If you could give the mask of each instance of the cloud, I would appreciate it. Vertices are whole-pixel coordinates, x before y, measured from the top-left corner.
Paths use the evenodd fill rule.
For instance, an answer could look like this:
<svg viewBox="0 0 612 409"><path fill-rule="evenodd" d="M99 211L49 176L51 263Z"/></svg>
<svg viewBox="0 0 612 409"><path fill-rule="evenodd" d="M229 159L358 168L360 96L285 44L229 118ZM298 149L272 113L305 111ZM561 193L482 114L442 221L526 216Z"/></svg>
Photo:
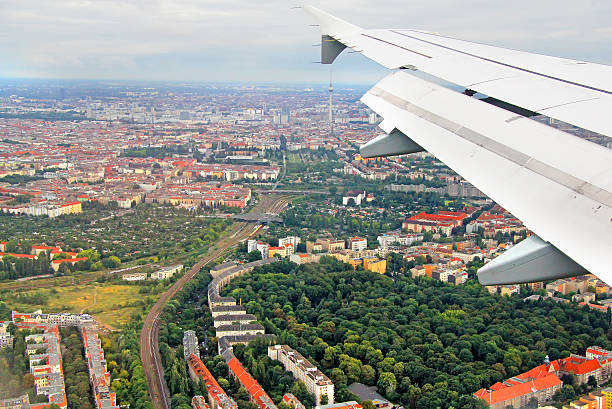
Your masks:
<svg viewBox="0 0 612 409"><path fill-rule="evenodd" d="M325 81L329 68L311 64L318 56L318 49L311 46L318 41L319 34L305 13L290 8L297 3L284 0L247 1L243 0L52 0L0 0L0 76L73 78L145 79L210 81ZM607 17L612 15L612 2L579 0L555 1L551 0L506 2L478 0L385 1L353 0L320 1L314 0L313 4L364 27L416 28L431 30L461 38L513 48L611 64L612 58L607 51L612 34ZM344 54L334 68L337 76L347 81L369 82L385 72L359 55Z"/></svg>

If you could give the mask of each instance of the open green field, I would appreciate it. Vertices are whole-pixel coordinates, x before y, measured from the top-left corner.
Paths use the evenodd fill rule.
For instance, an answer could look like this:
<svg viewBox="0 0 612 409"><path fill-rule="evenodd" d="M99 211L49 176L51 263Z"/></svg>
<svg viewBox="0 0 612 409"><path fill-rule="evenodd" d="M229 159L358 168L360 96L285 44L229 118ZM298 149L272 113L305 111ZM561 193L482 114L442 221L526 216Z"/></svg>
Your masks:
<svg viewBox="0 0 612 409"><path fill-rule="evenodd" d="M134 312L142 310L145 305L153 301L157 296L139 293L139 286L131 285L100 283L93 283L89 284L29 290L20 290L13 292L4 292L0 295L0 299L16 310L28 312L41 308L44 312L66 312L79 313L86 312L92 314L99 323L111 329L121 328L130 318Z"/></svg>

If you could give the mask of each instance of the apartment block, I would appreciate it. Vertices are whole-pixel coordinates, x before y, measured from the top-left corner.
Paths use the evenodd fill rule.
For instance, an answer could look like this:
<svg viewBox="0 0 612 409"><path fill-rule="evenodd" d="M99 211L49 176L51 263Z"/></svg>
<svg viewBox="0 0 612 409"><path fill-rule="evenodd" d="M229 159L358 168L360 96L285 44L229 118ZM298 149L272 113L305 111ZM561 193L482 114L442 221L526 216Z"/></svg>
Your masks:
<svg viewBox="0 0 612 409"><path fill-rule="evenodd" d="M251 314L233 314L229 315L219 315L216 317L214 317L214 327L217 328L224 326L235 324L243 325L244 324L249 324L257 320L257 317Z"/></svg>
<svg viewBox="0 0 612 409"><path fill-rule="evenodd" d="M307 360L298 352L287 345L273 345L268 348L268 355L272 360L277 360L283 364L286 370L292 373L296 379L303 381L306 386L307 390L315 395L316 405L320 405L322 396L327 394L328 403L334 404L334 385L330 379Z"/></svg>
<svg viewBox="0 0 612 409"><path fill-rule="evenodd" d="M14 337L8 331L8 326L11 322L4 323L6 322L0 322L0 349L3 348L12 348L13 346Z"/></svg>
<svg viewBox="0 0 612 409"><path fill-rule="evenodd" d="M86 326L81 329L86 359L88 366L90 382L94 397L94 401L97 409L119 409L116 403L116 399L115 392L110 390L111 376L107 368L107 365L101 343L96 330L93 326Z"/></svg>
<svg viewBox="0 0 612 409"><path fill-rule="evenodd" d="M192 355L187 358L188 371L193 381L204 382L204 383L208 392L208 401L210 404L210 409L238 409L236 402L222 389L208 369L200 359L196 355Z"/></svg>
<svg viewBox="0 0 612 409"><path fill-rule="evenodd" d="M192 402L191 403L192 409L210 409L208 403L207 405L205 398L203 397L205 396L197 395L192 398Z"/></svg>
<svg viewBox="0 0 612 409"><path fill-rule="evenodd" d="M223 315L237 315L246 314L246 310L244 306L240 305L230 305L226 306L211 307L211 312L213 319L218 316Z"/></svg>
<svg viewBox="0 0 612 409"><path fill-rule="evenodd" d="M354 237L349 239L349 249L353 251L361 251L367 249L368 244L366 238L365 238Z"/></svg>
<svg viewBox="0 0 612 409"><path fill-rule="evenodd" d="M89 325L94 323L93 317L88 314L58 313L42 313L42 310L37 310L31 313L21 313L16 311L12 311L11 320L17 324L21 323L36 324L44 324L57 325L61 327L66 326L78 326Z"/></svg>
<svg viewBox="0 0 612 409"><path fill-rule="evenodd" d="M183 341L184 355L185 361L192 354L200 358L200 353L198 343L198 339L195 332L196 331L188 330L184 332Z"/></svg>
<svg viewBox="0 0 612 409"><path fill-rule="evenodd" d="M306 409L304 405L299 401L299 399L292 394L290 393L286 393L283 397L282 399L284 403L288 405L294 409Z"/></svg>
<svg viewBox="0 0 612 409"><path fill-rule="evenodd" d="M508 379L502 383L498 382L487 389L483 388L476 392L474 396L485 401L491 409L503 409L509 406L517 408L525 407L532 399L536 399L539 405L551 401L555 392L561 389L563 383L555 373L548 371L546 365L541 365L527 372Z"/></svg>
<svg viewBox="0 0 612 409"><path fill-rule="evenodd" d="M158 271L153 273L151 273L151 279L157 280L161 280L170 278L171 277L175 274L180 272L183 268L183 265L175 265L171 266L165 267Z"/></svg>
<svg viewBox="0 0 612 409"><path fill-rule="evenodd" d="M228 349L223 352L222 356L225 360L230 372L231 376L238 380L242 387L244 387L248 394L251 402L255 404L261 409L278 409L274 403L264 390L236 358L231 350Z"/></svg>
<svg viewBox="0 0 612 409"><path fill-rule="evenodd" d="M260 324L254 323L256 324L238 324L222 325L216 328L216 334L217 338L228 336L243 335L249 335L264 334L266 329Z"/></svg>

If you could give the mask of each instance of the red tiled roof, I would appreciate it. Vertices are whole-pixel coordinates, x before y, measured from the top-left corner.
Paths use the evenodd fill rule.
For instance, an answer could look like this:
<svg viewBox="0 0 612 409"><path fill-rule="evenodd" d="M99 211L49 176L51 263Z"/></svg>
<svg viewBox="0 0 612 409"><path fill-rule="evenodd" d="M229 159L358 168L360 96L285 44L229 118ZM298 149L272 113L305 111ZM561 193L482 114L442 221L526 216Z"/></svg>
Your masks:
<svg viewBox="0 0 612 409"><path fill-rule="evenodd" d="M84 261L88 259L87 257L83 257L79 258L73 258L67 259L53 260L52 263L55 264L60 264L64 262L69 262L71 263L80 261Z"/></svg>
<svg viewBox="0 0 612 409"><path fill-rule="evenodd" d="M577 375L584 375L592 372L596 370L602 368L599 362L596 358L588 359L581 357L572 356L570 357L558 360L561 370L567 372Z"/></svg>
<svg viewBox="0 0 612 409"><path fill-rule="evenodd" d="M251 397L261 409L269 409L272 401L263 389L251 375L246 371L237 358L233 357L227 364L229 368L247 391Z"/></svg>
<svg viewBox="0 0 612 409"><path fill-rule="evenodd" d="M529 371L507 380L502 383L498 382L488 389L482 388L473 395L476 397L484 400L490 405L508 401L517 397L561 385L562 381L553 373L548 371L545 365L541 365Z"/></svg>
<svg viewBox="0 0 612 409"><path fill-rule="evenodd" d="M34 259L37 257L34 255L25 254L11 253L4 253L0 252L0 257L5 256L5 255L12 256L16 258L23 258Z"/></svg>
<svg viewBox="0 0 612 409"><path fill-rule="evenodd" d="M515 384L498 390L490 391L483 388L474 394L475 397L485 400L490 405L510 400L520 396L550 388L561 384L563 382L555 375L551 373L543 378L536 379L522 383Z"/></svg>

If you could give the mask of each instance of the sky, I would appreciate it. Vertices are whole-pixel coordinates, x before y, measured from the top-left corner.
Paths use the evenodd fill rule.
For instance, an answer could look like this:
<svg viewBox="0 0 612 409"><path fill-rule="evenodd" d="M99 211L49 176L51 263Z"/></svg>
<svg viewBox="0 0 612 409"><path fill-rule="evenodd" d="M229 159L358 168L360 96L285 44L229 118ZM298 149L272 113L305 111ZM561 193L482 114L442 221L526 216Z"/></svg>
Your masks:
<svg viewBox="0 0 612 409"><path fill-rule="evenodd" d="M301 10L291 8L303 4L312 4L355 24L368 28L411 28L429 30L463 39L533 52L612 65L612 40L612 1L606 0L419 0L332 0L303 3L282 0L0 0L0 77L179 81L192 82L245 82L322 83L329 81L330 67L312 63L319 60L320 31L308 15ZM361 84L372 83L385 76L386 70L362 56L344 52L333 66L334 82Z"/></svg>

